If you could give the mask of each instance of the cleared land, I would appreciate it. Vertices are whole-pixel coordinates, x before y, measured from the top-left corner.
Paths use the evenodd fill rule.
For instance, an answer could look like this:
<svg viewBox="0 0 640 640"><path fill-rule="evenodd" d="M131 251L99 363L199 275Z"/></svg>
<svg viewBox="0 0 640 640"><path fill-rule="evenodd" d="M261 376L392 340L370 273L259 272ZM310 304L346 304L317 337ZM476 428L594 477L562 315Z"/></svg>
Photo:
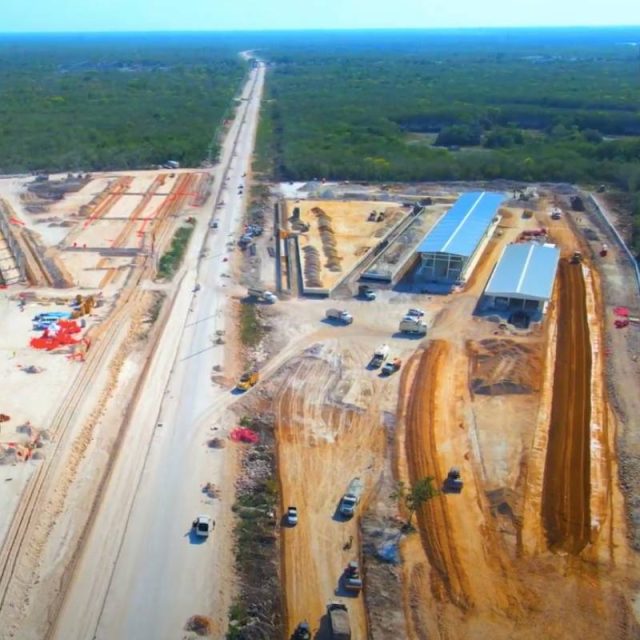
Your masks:
<svg viewBox="0 0 640 640"><path fill-rule="evenodd" d="M210 176L202 172L170 172L164 171L140 172L122 175L114 174L96 175L75 185L64 176L52 177L51 184L35 183L37 187L53 192L69 183L70 197L58 201L37 197L32 180L0 181L0 197L14 204L10 211L25 227L16 226L14 233L19 234L34 262L33 273L40 274L41 284L52 286L59 271L67 280L66 285L102 290L112 284L109 293L122 286L130 269L134 266L137 256L162 249L167 235L192 212L197 213L211 187ZM50 264L58 265L52 274Z"/></svg>
<svg viewBox="0 0 640 640"><path fill-rule="evenodd" d="M299 241L300 253L302 261L303 280L305 288L332 289L371 250L382 241L392 228L408 215L409 209L400 207L398 203L379 201L356 201L302 200L298 202L286 201L286 215L291 230L300 230ZM308 230L303 231L300 225L308 225ZM375 211L374 220L369 220L369 216ZM300 212L294 215L296 209Z"/></svg>
<svg viewBox="0 0 640 640"><path fill-rule="evenodd" d="M349 609L355 639L364 640L367 636L366 616L362 597L350 597L340 586L341 575L350 560L361 561L362 552L359 540L358 522L362 504L353 520L346 520L338 514L339 502L353 476L360 476L366 488L363 503L373 487L380 469L384 447L384 433L378 421L378 404L375 399L379 382L361 376L353 369L361 367L362 350L340 349L340 353L325 347L293 364L289 371L289 380L275 399L282 512L290 505L298 506L300 524L282 531L282 549L287 631L290 635L297 624L306 618L321 635L327 633L326 604L335 599L343 600Z"/></svg>

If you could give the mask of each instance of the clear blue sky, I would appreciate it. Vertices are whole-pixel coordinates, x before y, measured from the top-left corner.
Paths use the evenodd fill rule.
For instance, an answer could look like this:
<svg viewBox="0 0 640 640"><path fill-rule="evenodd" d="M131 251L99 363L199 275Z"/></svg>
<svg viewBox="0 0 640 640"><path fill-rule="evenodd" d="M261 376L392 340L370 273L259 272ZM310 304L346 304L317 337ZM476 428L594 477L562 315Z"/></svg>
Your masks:
<svg viewBox="0 0 640 640"><path fill-rule="evenodd" d="M640 25L640 0L102 0L0 0L0 32L51 31L263 30L286 29L482 27L487 26L519 26Z"/></svg>

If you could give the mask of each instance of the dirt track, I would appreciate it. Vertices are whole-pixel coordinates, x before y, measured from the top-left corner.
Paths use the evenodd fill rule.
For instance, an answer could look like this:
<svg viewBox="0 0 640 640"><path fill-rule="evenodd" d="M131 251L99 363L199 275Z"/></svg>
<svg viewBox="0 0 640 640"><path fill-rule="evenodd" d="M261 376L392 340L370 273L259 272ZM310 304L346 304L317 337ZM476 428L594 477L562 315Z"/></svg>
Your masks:
<svg viewBox="0 0 640 640"><path fill-rule="evenodd" d="M545 467L542 509L543 520L550 548L578 554L590 541L590 404L592 359L587 317L585 284L581 267L562 260L559 267L558 278L559 293L558 298L560 323L558 327L553 396L549 437Z"/></svg>
<svg viewBox="0 0 640 640"><path fill-rule="evenodd" d="M436 487L441 487L444 475L438 463L437 443L434 432L436 420L448 419L456 421L455 411L443 410L439 391L445 386L441 383L436 385L436 372L444 372L443 364L450 355L450 347L445 341L435 341L419 357L416 374L412 387L407 414L406 450L411 453L408 457L409 476L412 484L424 476L432 476ZM470 605L466 577L450 534L452 527L445 499L434 499L418 510L417 515L422 543L432 568L437 572L443 588L447 591L451 600L463 608Z"/></svg>
<svg viewBox="0 0 640 640"><path fill-rule="evenodd" d="M350 480L359 475L365 484L365 491L370 491L376 480L385 443L384 431L378 420L374 377L361 379L362 374L349 371L349 364L360 366L360 357L343 352L339 359L334 353L324 352L321 358L304 358L294 365L284 386L275 401L278 440L279 474L282 492L282 508L295 504L299 511L299 524L294 528L282 528L283 579L286 605L286 628L289 635L299 622L307 619L320 639L327 636L326 604L336 598L348 605L354 640L364 640L367 636L367 625L362 595L356 598L347 596L339 589L339 578L348 561L360 558L357 517L345 522L335 513L340 499ZM351 549L343 548L352 537Z"/></svg>

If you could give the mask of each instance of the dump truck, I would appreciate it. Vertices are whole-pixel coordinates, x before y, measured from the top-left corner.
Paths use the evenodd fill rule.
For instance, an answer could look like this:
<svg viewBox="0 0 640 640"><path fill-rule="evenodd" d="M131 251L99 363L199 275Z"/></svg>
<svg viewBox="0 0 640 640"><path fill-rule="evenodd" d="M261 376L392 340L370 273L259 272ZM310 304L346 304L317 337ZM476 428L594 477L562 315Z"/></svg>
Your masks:
<svg viewBox="0 0 640 640"><path fill-rule="evenodd" d="M374 352L373 356L370 362L370 368L376 368L380 367L387 358L389 354L389 347L386 343L378 347Z"/></svg>
<svg viewBox="0 0 640 640"><path fill-rule="evenodd" d="M340 504L339 511L342 516L350 518L354 515L356 507L359 502L364 489L364 485L359 477L355 477L350 482L345 493L342 498Z"/></svg>
<svg viewBox="0 0 640 640"><path fill-rule="evenodd" d="M353 321L353 317L348 311L333 308L326 311L325 317L330 320L334 320L340 322L344 324L351 324Z"/></svg>
<svg viewBox="0 0 640 640"><path fill-rule="evenodd" d="M343 585L345 590L357 594L363 589L363 583L361 575L359 571L359 564L355 561L348 562L348 564L343 573Z"/></svg>
<svg viewBox="0 0 640 640"><path fill-rule="evenodd" d="M557 207L553 207L555 208L552 208L550 217L554 220L558 220L562 218L562 213L560 209Z"/></svg>
<svg viewBox="0 0 640 640"><path fill-rule="evenodd" d="M252 297L257 299L271 304L275 303L278 299L276 295L271 292L267 290L256 288L248 288L248 296Z"/></svg>
<svg viewBox="0 0 640 640"><path fill-rule="evenodd" d="M351 631L348 610L345 604L337 602L331 602L327 607L331 637L332 640L351 640Z"/></svg>
<svg viewBox="0 0 640 640"><path fill-rule="evenodd" d="M236 387L238 390L245 391L254 386L258 382L259 376L258 372L254 371L250 371L243 374L237 384Z"/></svg>
<svg viewBox="0 0 640 640"><path fill-rule="evenodd" d="M416 316L408 315L403 317L399 325L399 331L402 333L408 333L422 335L427 335L427 327L426 323Z"/></svg>
<svg viewBox="0 0 640 640"><path fill-rule="evenodd" d="M358 291L358 295L363 298L367 300L376 300L376 293L372 288L367 285L360 285Z"/></svg>

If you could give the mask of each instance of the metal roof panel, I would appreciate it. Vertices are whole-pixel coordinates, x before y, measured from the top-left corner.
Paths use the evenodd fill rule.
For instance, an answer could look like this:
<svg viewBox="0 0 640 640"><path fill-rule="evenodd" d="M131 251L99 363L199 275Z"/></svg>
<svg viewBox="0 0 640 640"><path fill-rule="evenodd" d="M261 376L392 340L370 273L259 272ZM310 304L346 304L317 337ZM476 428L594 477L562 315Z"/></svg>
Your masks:
<svg viewBox="0 0 640 640"><path fill-rule="evenodd" d="M559 248L553 245L542 245L535 243L507 244L493 272L485 290L485 295L525 299L548 300L551 296L560 254Z"/></svg>
<svg viewBox="0 0 640 640"><path fill-rule="evenodd" d="M456 202L438 221L425 237L417 249L419 253L443 253L468 257L472 255L495 216L498 209L504 198L503 194L488 192L469 192L462 195Z"/></svg>

